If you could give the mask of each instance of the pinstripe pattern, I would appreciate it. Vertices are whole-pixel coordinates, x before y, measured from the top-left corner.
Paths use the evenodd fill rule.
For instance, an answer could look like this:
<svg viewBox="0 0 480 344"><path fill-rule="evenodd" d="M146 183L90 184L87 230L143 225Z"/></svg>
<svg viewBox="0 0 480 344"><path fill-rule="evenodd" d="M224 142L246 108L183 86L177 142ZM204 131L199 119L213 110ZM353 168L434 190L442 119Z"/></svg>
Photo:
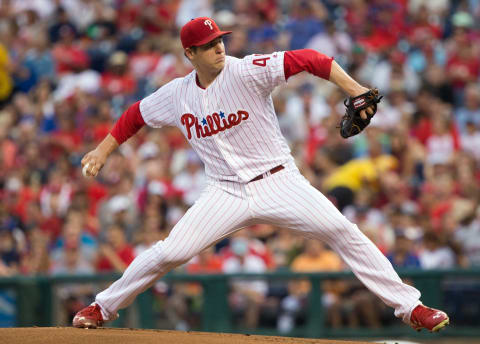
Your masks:
<svg viewBox="0 0 480 344"><path fill-rule="evenodd" d="M181 79L179 78L170 82L145 98L140 101L140 111L145 122L149 126L157 128L165 126L172 126L177 124L174 115L173 117L174 110L172 98L173 93L177 85L181 83Z"/></svg>
<svg viewBox="0 0 480 344"><path fill-rule="evenodd" d="M372 242L353 224L348 221L333 205L327 198L309 184L296 168L291 167L258 181L245 184L230 182L222 182L217 185L210 185L198 200L173 229L169 236L138 256L127 269L121 278L97 296L96 301L101 307L106 319L112 318L118 309L128 306L138 294L150 287L160 277L171 269L187 261L204 249L244 226L256 223L271 223L289 228L310 238L326 242L338 253L362 282L388 305L394 308L396 316L408 321L410 312L419 302L420 292L414 288L402 282L389 262Z"/></svg>
<svg viewBox="0 0 480 344"><path fill-rule="evenodd" d="M249 217L248 203L245 199L234 196L214 186L209 186L199 199L187 212L183 218L179 221L165 240L158 242L153 246L139 255L128 267L120 279L115 282L107 289L97 295L95 302L99 304L102 309L105 320L113 319L116 311L129 305L137 295L153 285L155 281L171 269L187 261L207 247L238 229L246 225Z"/></svg>
<svg viewBox="0 0 480 344"><path fill-rule="evenodd" d="M361 281L387 304L395 309L395 315L408 322L411 310L419 303L420 292L414 288L403 283L388 261L368 238L339 212L327 198L309 184L296 167L285 139L282 137L270 94L275 87L285 82L283 62L284 54L280 52L268 55L248 56L243 59L227 57L224 69L207 89L202 89L196 85L195 72L172 81L141 101L140 110L146 123L154 127L174 125L180 128L205 164L208 186L199 199L172 230L169 236L141 254L128 267L121 278L95 297L100 306L105 320L113 319L118 309L128 306L139 293L145 290L169 270L187 261L204 249L244 226L256 223L271 223L289 228L310 238L324 241L337 251ZM248 116L220 129L199 124L208 115L212 124L213 113L235 116L239 110L248 112ZM261 180L249 183L253 178L281 164L286 168ZM190 122L182 122L185 114ZM205 136L206 130L215 134ZM193 123L192 116L198 121Z"/></svg>
<svg viewBox="0 0 480 344"><path fill-rule="evenodd" d="M410 311L418 304L420 293L417 289L403 283L388 260L368 238L360 231L356 225L348 221L323 194L310 185L308 181L298 173L284 173L280 172L268 178L246 185L251 188L255 201L255 215L263 222L272 222L297 231L310 238L324 241L337 252L362 282L388 305L394 308L396 316L408 320Z"/></svg>

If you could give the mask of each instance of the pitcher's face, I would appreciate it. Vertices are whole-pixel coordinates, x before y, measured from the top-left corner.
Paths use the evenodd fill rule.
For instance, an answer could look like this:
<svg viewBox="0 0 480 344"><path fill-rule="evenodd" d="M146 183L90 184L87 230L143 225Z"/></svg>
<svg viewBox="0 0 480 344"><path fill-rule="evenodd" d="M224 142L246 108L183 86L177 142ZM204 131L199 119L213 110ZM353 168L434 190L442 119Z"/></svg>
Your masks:
<svg viewBox="0 0 480 344"><path fill-rule="evenodd" d="M196 47L195 49L187 48L185 52L190 59L192 63L196 68L205 69L212 71L221 71L225 64L225 48L222 37L219 37L204 45Z"/></svg>

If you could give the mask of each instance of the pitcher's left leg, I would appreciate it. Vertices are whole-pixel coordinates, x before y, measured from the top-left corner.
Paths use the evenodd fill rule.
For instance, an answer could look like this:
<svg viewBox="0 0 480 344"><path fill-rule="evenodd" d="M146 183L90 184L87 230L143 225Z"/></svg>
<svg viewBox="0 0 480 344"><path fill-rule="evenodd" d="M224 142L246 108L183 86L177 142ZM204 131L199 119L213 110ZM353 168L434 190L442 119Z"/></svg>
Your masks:
<svg viewBox="0 0 480 344"><path fill-rule="evenodd" d="M420 292L415 288L402 282L389 261L369 239L360 231L356 225L348 221L324 195L313 187L302 175L293 173L280 176L274 175L251 184L254 190L257 201L255 207L259 213L264 214L265 220L271 222L278 221L278 224L297 230L309 237L324 241L339 254L365 286L378 296L388 305L395 309L395 315L410 324L410 314L415 307L420 304Z"/></svg>

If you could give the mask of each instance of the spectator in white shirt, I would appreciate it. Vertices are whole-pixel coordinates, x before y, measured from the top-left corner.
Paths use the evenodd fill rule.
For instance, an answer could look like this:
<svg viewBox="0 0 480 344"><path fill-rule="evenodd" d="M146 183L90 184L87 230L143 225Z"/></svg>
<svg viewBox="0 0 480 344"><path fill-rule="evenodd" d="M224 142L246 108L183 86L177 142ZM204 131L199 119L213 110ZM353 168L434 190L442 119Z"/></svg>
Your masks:
<svg viewBox="0 0 480 344"><path fill-rule="evenodd" d="M444 269L453 268L455 265L455 255L451 248L442 244L438 234L432 232L428 232L424 235L423 242L423 249L419 256L422 269Z"/></svg>
<svg viewBox="0 0 480 344"><path fill-rule="evenodd" d="M473 121L469 121L466 125L466 132L462 134L460 138L461 142L461 146L463 150L467 152L472 154L477 162L480 162L480 132Z"/></svg>

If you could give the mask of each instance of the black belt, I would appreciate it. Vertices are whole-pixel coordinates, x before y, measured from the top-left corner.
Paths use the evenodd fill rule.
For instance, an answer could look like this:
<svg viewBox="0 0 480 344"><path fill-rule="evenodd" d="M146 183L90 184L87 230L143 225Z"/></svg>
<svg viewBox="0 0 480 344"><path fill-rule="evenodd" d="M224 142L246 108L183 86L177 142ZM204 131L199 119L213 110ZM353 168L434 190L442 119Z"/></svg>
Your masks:
<svg viewBox="0 0 480 344"><path fill-rule="evenodd" d="M250 182L252 182L260 180L266 177L271 174L273 174L282 170L285 168L283 165L278 165L267 172L257 176L258 177L253 178Z"/></svg>

